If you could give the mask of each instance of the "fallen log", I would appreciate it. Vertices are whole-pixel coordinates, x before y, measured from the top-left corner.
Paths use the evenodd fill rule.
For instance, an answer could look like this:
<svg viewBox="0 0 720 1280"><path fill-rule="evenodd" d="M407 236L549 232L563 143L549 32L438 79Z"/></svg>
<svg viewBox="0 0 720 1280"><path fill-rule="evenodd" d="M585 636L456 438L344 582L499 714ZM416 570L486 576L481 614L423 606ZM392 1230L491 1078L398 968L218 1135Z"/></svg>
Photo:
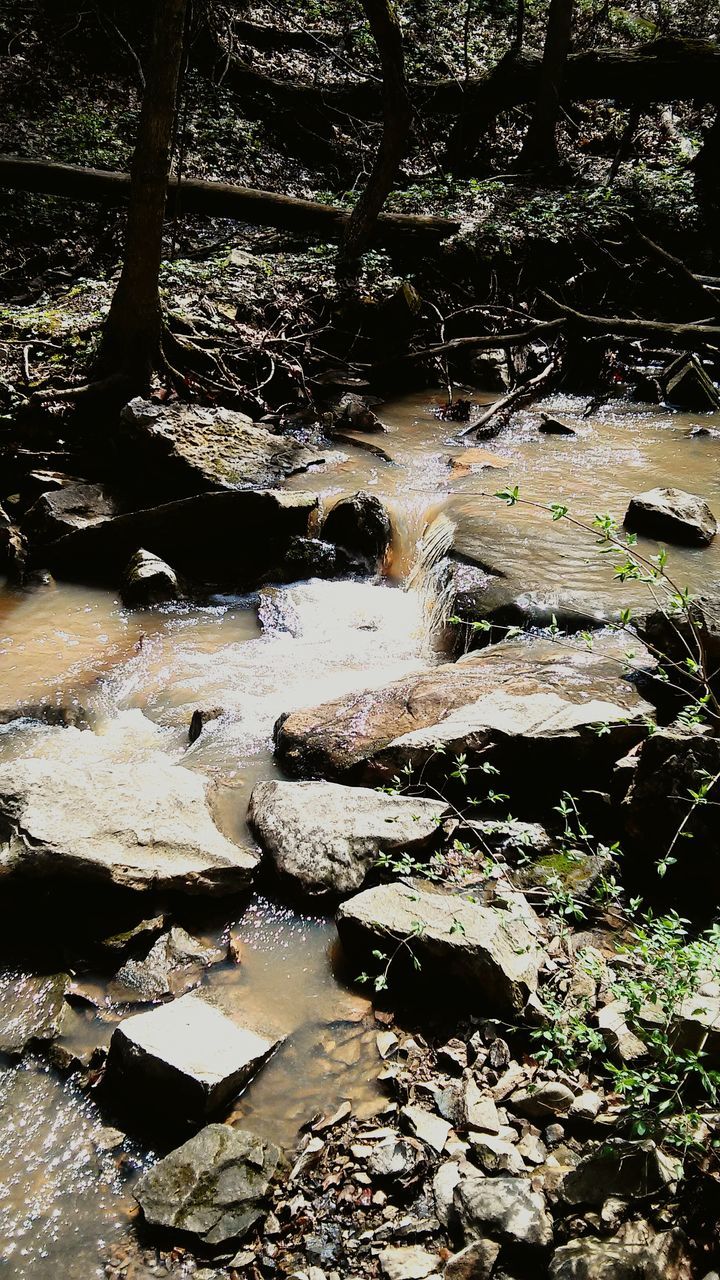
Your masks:
<svg viewBox="0 0 720 1280"><path fill-rule="evenodd" d="M720 103L720 45L704 40L666 38L631 49L600 47L572 54L567 61L561 87L563 102L601 99L640 105L679 100ZM250 64L232 55L210 38L194 46L192 56L198 69L209 75L220 74L224 84L246 100L266 105L268 100L280 109L314 119L333 112L375 120L383 113L377 79L309 85L278 79L255 70ZM461 114L467 129L478 133L489 120L503 111L536 100L542 59L539 55L526 53L503 59L493 68L479 77L410 83L409 92L415 107L431 114Z"/></svg>
<svg viewBox="0 0 720 1280"><path fill-rule="evenodd" d="M340 238L350 216L350 211L304 199L226 183L184 178L169 182L166 211L168 215L188 214L233 219L256 225L266 225L319 238ZM60 196L82 203L95 201L120 206L127 202L130 186L130 174L88 168L49 161L0 156L0 187ZM457 232L460 224L450 219L420 215L380 214L375 228L374 242L386 245L394 244L409 237L435 243Z"/></svg>
<svg viewBox="0 0 720 1280"><path fill-rule="evenodd" d="M435 357L464 349L478 350L499 348L524 345L533 341L538 337L546 337L560 330L563 326L563 319L540 321L528 328L514 332L504 332L472 336L462 336L437 344L403 353L374 367L378 368L401 361L408 362Z"/></svg>
<svg viewBox="0 0 720 1280"><path fill-rule="evenodd" d="M539 291L540 295L566 318L567 327L573 326L583 332L595 335L637 338L660 339L671 346L686 350L698 351L707 346L720 347L720 326L703 323L677 323L630 318L594 316L580 312L562 303L543 291Z"/></svg>
<svg viewBox="0 0 720 1280"><path fill-rule="evenodd" d="M477 438L487 438L498 434L507 421L511 413L517 409L532 402L547 390L558 372L559 366L557 357L553 356L542 370L529 380L516 387L489 405L478 418L460 433L460 439L474 433Z"/></svg>

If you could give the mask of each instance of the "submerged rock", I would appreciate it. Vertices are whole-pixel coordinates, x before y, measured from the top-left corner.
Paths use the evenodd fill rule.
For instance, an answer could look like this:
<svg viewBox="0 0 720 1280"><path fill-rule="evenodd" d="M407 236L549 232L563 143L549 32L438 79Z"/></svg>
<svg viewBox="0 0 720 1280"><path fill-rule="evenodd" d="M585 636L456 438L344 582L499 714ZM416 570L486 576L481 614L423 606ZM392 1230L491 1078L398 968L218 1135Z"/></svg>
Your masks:
<svg viewBox="0 0 720 1280"><path fill-rule="evenodd" d="M156 940L144 958L128 960L117 972L112 982L111 993L113 998L125 1002L153 1002L171 995L178 996L198 984L205 968L224 959L225 951L205 947L179 926L175 926L167 933Z"/></svg>
<svg viewBox="0 0 720 1280"><path fill-rule="evenodd" d="M654 538L685 544L705 546L711 542L717 531L717 521L704 499L676 488L655 488L632 498L625 517L625 526L628 530Z"/></svg>
<svg viewBox="0 0 720 1280"><path fill-rule="evenodd" d="M68 974L62 973L50 976L20 975L11 978L0 986L0 1053L14 1055L22 1053L28 1046L50 1042L60 1034L64 1017L68 1007L65 1000L65 994L70 980Z"/></svg>
<svg viewBox="0 0 720 1280"><path fill-rule="evenodd" d="M383 505L375 495L360 490L354 495L341 499L329 512L322 525L322 535L324 539L340 546L352 554L360 556L373 566L383 560L390 546L392 535L390 519Z"/></svg>
<svg viewBox="0 0 720 1280"><path fill-rule="evenodd" d="M227 1241L242 1239L267 1211L267 1194L280 1157L278 1149L272 1144L253 1134L221 1124L211 1124L156 1164L139 1181L134 1194L148 1223L189 1233L210 1245L220 1245Z"/></svg>
<svg viewBox="0 0 720 1280"><path fill-rule="evenodd" d="M134 1112L147 1113L158 1126L180 1127L185 1121L198 1122L218 1111L230 1102L280 1044L241 1027L216 1008L197 996L190 994L148 1011L126 1018L116 1027L111 1040L106 1079L107 1089L122 1103L132 1102Z"/></svg>
<svg viewBox="0 0 720 1280"><path fill-rule="evenodd" d="M542 629L557 625L561 631L572 634L582 631L595 631L619 619L619 610L610 610L597 595L567 588L532 590L511 578L490 578L484 574L482 582L475 582L467 567L458 564L454 575L455 593L452 612L464 625L457 628L456 638L459 649L477 649L503 640L509 627ZM475 622L490 623L489 629L473 628Z"/></svg>
<svg viewBox="0 0 720 1280"><path fill-rule="evenodd" d="M398 857L404 854L417 859L427 854L437 833L444 810L441 802L386 795L369 789L348 787L326 782L290 782L268 781L258 783L252 793L248 815L249 824L278 872L309 894L348 894L360 888L381 854Z"/></svg>
<svg viewBox="0 0 720 1280"><path fill-rule="evenodd" d="M393 963L393 981L406 981L427 990L432 983L440 987L448 998L473 1001L475 1008L515 1016L521 1012L536 987L543 953L524 918L518 913L482 906L461 896L428 888L418 882L377 886L367 890L340 906L336 923L344 946L353 954L367 957L376 949L394 951L402 939L409 939L409 948L420 963L419 970L407 961L408 948L401 948Z"/></svg>
<svg viewBox="0 0 720 1280"><path fill-rule="evenodd" d="M561 420L545 413L541 413L541 423L538 429L540 433L548 435L573 436L577 434L574 428Z"/></svg>
<svg viewBox="0 0 720 1280"><path fill-rule="evenodd" d="M372 432L384 432L386 429L378 417L364 399L359 395L349 392L341 397L334 415L337 426L359 431Z"/></svg>
<svg viewBox="0 0 720 1280"><path fill-rule="evenodd" d="M21 758L0 767L0 813L5 841L0 847L0 876L50 876L108 883L137 890L155 888L194 893L238 892L249 885L258 862L253 854L231 843L216 827L206 801L206 779L201 775L173 764L160 752L136 764L89 757L85 763L80 759Z"/></svg>
<svg viewBox="0 0 720 1280"><path fill-rule="evenodd" d="M120 435L124 461L135 469L147 467L153 476L153 492L160 492L166 497L178 497L215 489L271 488L291 475L324 461L324 453L300 444L293 437L275 434L255 424L246 415L234 410L183 403L159 404L138 397L127 403L120 416Z"/></svg>
<svg viewBox="0 0 720 1280"><path fill-rule="evenodd" d="M415 771L442 773L444 755L438 755L438 743L448 755L466 753L470 766L487 758L488 750L494 746L493 762L508 773L503 780L525 794L535 791L549 805L549 782L564 790L583 784L590 772L597 781L626 750L645 736L653 709L622 674L623 639L613 635L599 638L593 649L539 639L504 643L376 689L351 694L322 706L290 713L276 725L276 753L283 768L293 776L322 776L343 781L378 783L393 777L411 764Z"/></svg>
<svg viewBox="0 0 720 1280"><path fill-rule="evenodd" d="M123 603L130 608L140 608L176 600L179 593L179 586L177 576L167 563L151 552L140 548L128 563L123 575L120 589Z"/></svg>
<svg viewBox="0 0 720 1280"><path fill-rule="evenodd" d="M318 504L315 495L267 490L241 490L207 493L115 517L93 527L76 530L45 547L41 560L55 573L66 578L105 582L114 587L132 556L142 547L152 547L153 553L172 564L176 572L192 579L244 589L256 586L283 557L291 538L308 532L310 516Z"/></svg>

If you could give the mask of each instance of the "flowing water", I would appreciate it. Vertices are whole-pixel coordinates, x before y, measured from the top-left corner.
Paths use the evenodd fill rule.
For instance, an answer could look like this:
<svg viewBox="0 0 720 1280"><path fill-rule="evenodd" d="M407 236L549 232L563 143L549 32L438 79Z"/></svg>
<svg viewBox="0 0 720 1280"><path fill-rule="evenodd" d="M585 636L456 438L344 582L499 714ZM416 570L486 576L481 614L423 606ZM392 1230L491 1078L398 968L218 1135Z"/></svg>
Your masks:
<svg viewBox="0 0 720 1280"><path fill-rule="evenodd" d="M428 392L405 398L381 410L389 432L378 438L394 464L349 447L347 462L291 481L294 488L316 488L326 505L362 486L385 500L394 520L394 548L386 583L317 582L267 589L257 598L218 597L202 607L185 605L128 615L109 593L54 583L25 593L0 592L0 722L0 761L32 753L86 762L89 779L96 759L143 761L159 750L216 782L216 819L230 837L246 841L245 811L255 781L275 776L271 739L273 722L283 712L385 682L434 661L432 561L446 548L449 530L462 557L504 572L530 589L573 587L616 605L624 595L590 542L532 507L506 507L490 494L518 483L522 495L541 502L562 501L582 516L609 511L620 519L632 493L669 483L702 495L720 511L720 420L616 405L585 421L581 401L556 399L550 409L577 428L577 437L543 437L533 413L517 414L511 426L472 455L457 437L457 427L434 418ZM244 904L193 916L186 926L209 943L225 945L231 932L242 962L215 965L203 974L202 991L238 1021L287 1036L283 1047L236 1103L231 1119L292 1148L302 1123L350 1098L356 1112L368 1114L383 1104L374 1084L378 1063L367 1002L350 990L339 973L333 922L298 912L256 893ZM32 1059L0 1072L0 1275L41 1280L62 1274L72 1280L101 1276L103 1254L129 1227L137 1153L102 1151L103 1117L92 1098ZM96 1006L75 1007L64 1025L62 1041L77 1053L107 1042L122 1011L114 1005L107 979L94 975L85 982ZM720 583L720 540L707 550L672 549L671 566L684 586L712 589ZM32 717L40 706L81 708L93 731L49 726ZM204 731L194 745L188 747L187 726L196 707L207 713ZM707 436L688 434L698 423L712 430Z"/></svg>

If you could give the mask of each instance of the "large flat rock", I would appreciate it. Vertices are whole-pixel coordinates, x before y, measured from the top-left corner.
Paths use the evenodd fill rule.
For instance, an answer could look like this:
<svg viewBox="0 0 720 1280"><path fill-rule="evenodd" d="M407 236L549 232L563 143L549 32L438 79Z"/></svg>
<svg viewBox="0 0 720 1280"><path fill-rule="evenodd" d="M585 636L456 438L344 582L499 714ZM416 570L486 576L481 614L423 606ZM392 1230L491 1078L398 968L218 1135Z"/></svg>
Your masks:
<svg viewBox="0 0 720 1280"><path fill-rule="evenodd" d="M85 752L72 753L73 739L67 738L67 758L21 758L0 767L0 822L4 837L0 847L0 876L48 876L112 884L136 890L154 888L193 893L236 892L248 887L258 862L254 854L231 843L215 825L206 798L207 781L202 775L172 764L160 751L141 761L126 763Z"/></svg>
<svg viewBox="0 0 720 1280"><path fill-rule="evenodd" d="M310 516L317 506L316 495L268 490L241 490L203 494L124 514L65 535L36 552L36 559L59 577L107 583L116 586L131 559L141 547L166 561L177 573L209 583L228 584L240 589L255 586L274 566L281 564L291 538L307 534Z"/></svg>
<svg viewBox="0 0 720 1280"><path fill-rule="evenodd" d="M70 980L68 974L61 973L47 976L23 974L7 976L0 984L0 1053L13 1055L22 1053L28 1046L47 1043L53 1040L60 1034L64 1017L68 1007L65 1001L65 994Z"/></svg>
<svg viewBox="0 0 720 1280"><path fill-rule="evenodd" d="M356 693L318 707L293 712L276 725L276 752L281 765L290 775L376 783L389 779L411 761L417 770L431 762L438 742L450 753L460 751L479 759L495 746L526 786L541 769L544 783L549 769L563 774L566 790L579 774L611 762L646 735L646 718L654 716L652 707L624 675L624 653L628 646L627 637L600 633L589 650L583 641L532 639L503 643L377 689Z"/></svg>
<svg viewBox="0 0 720 1280"><path fill-rule="evenodd" d="M206 407L182 403L160 404L136 397L126 405L120 416L120 435L126 463L142 464L156 482L154 491L166 496L179 497L217 489L267 488L282 483L287 477L325 461L324 452L301 444L291 436L276 434L254 423L243 413L220 407Z"/></svg>
<svg viewBox="0 0 720 1280"><path fill-rule="evenodd" d="M280 1043L243 1028L199 996L192 994L122 1020L113 1033L108 1060L107 1087L123 1106L131 1099L136 1111L151 1114L156 1123L176 1127L187 1121L198 1122L218 1112L231 1101Z"/></svg>
<svg viewBox="0 0 720 1280"><path fill-rule="evenodd" d="M189 1233L212 1245L241 1239L266 1212L266 1195L280 1156L278 1149L256 1135L221 1124L211 1124L161 1160L141 1178L134 1193L148 1223Z"/></svg>
<svg viewBox="0 0 720 1280"><path fill-rule="evenodd" d="M520 1013L536 988L543 952L532 929L532 920L524 918L520 907L515 911L483 906L461 895L432 889L417 882L410 884L389 884L370 888L342 904L337 915L337 925L342 943L349 952L366 960L376 949L391 955L404 938L410 941L410 948L399 949L390 981L409 981L427 991L430 984L438 986L448 997L471 1002L476 1012L494 1012L514 1016ZM408 963L408 949L416 956L421 968Z"/></svg>
<svg viewBox="0 0 720 1280"><path fill-rule="evenodd" d="M252 794L248 818L251 826L277 871L306 893L343 895L359 890L381 854L421 858L431 847L443 814L442 802L386 795L369 789L349 787L326 782L290 782L268 781L257 784Z"/></svg>

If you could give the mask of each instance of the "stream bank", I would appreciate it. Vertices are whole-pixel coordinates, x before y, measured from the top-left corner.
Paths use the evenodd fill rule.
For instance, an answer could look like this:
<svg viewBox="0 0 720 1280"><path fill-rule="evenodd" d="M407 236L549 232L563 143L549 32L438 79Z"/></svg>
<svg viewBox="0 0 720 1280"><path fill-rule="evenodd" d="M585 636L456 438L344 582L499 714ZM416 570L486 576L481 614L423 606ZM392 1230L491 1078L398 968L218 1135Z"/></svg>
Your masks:
<svg viewBox="0 0 720 1280"><path fill-rule="evenodd" d="M568 1077L535 1061L527 1030L507 1031L521 1005L481 1006L488 972L474 989L472 1014L438 1018L412 998L404 1013L381 989L355 984L361 963L337 952L335 924L305 900L288 906L276 882L263 874L250 899L183 902L151 887L136 910L100 930L88 881L75 902L87 925L82 947L71 935L52 884L32 878L13 902L15 926L6 930L8 954L25 933L24 959L46 947L69 970L60 1035L52 1037L51 1058L91 1084L86 1140L115 1115L101 1081L103 1055L117 1022L198 992L235 1024L286 1040L222 1119L287 1151L265 1230L231 1247L178 1237L158 1254L142 1228L140 1248L124 1239L134 1178L178 1140L154 1148L119 1135L107 1184L93 1171L61 1184L41 1180L37 1209L20 1219L12 1174L7 1199L17 1245L13 1274L139 1274L290 1274L310 1268L389 1277L440 1274L454 1246L485 1245L444 1273L508 1275L582 1275L564 1248L613 1237L611 1252L644 1250L644 1275L690 1275L686 1242L669 1230L678 1172L651 1146L637 1182L607 1179L602 1209L558 1191L569 1172L623 1127L623 1102L582 1073ZM490 495L507 484L585 512L610 508L619 518L637 489L672 482L718 505L715 458L720 422L704 415L708 435L689 435L698 417L623 409L583 420L581 403L564 397L545 405L577 429L576 437L546 437L530 412L474 459L422 395L378 409L389 430L377 439L392 461L328 441L327 461L287 478L278 510L303 511L306 525L340 498L361 490L380 498L393 523L388 579L272 583L242 598L225 590L129 612L111 591L49 582L5 595L2 762L8 769L30 756L58 774L76 769L93 785L104 767L149 776L157 761L211 780L211 817L227 841L251 849L244 813L256 782L278 779L272 727L289 712L317 726L316 707L346 705L356 714L358 690L373 690L391 720L381 743L447 722L449 713L501 685L518 696L554 696L574 706L602 698L605 710L586 713L581 743L596 792L609 785L609 766L645 735L628 726L628 701L612 732L594 735L592 725L608 717L608 671L594 690L580 669L601 660L607 638L560 648L559 676L542 674L534 637L513 648L507 668L501 645L459 664L446 663L449 568L436 554L453 551L480 605L492 571L519 596L558 594L558 561L569 589L593 599L594 626L638 598L639 584L608 585L607 563L536 510L506 506ZM578 983L577 934L554 931L552 904L530 876L525 900L514 875L529 849L561 864L557 827L494 833L486 826L477 844L443 812L444 880L472 916L452 933L459 906L452 909L448 932L459 945L476 918L467 890L490 912L520 912L546 988ZM39 1079L37 1113L75 1117L76 1087L26 1058L6 1079ZM143 960L171 927L186 930L195 946L175 954L160 995L118 984L118 969L140 984L158 976ZM714 588L718 552L714 543L705 549L672 549L672 559L692 590ZM60 1161L66 1138L39 1124L23 1146L28 1170L49 1149ZM585 940L612 967L612 925L591 905ZM383 690L412 687L435 682L434 699L404 698L414 723L403 724ZM637 702L638 726L654 709L621 672L613 672L614 694ZM478 1179L523 1202L479 1208ZM583 993L588 1007L603 1009L613 981L605 974ZM587 896L601 873L576 852L570 860ZM443 686L450 670L476 688L451 702ZM485 752L492 723L476 721L470 750ZM528 1214L533 1231L522 1239L508 1221L517 1210ZM6 992L27 1004L27 991L9 971ZM520 729L547 750L538 718ZM204 713L200 736L188 744L188 728L197 709ZM561 791L565 767L548 761L543 767ZM540 1109L527 1099L545 1082L552 1087ZM578 719L561 727L578 753ZM401 856L390 878L419 872ZM102 1194L78 1197L85 1175ZM221 548L226 567L238 556L235 544ZM548 820L546 796L532 815ZM191 524L189 542L207 535Z"/></svg>

